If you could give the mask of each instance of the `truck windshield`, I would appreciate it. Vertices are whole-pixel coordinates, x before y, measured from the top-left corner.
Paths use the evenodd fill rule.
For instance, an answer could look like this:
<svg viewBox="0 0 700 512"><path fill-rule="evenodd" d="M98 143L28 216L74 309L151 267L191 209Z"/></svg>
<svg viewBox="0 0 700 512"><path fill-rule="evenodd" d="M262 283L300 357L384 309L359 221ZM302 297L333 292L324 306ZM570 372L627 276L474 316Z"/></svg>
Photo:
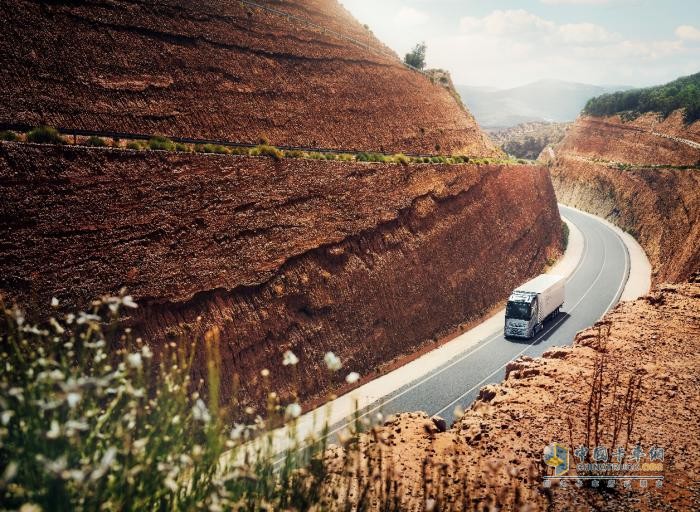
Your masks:
<svg viewBox="0 0 700 512"><path fill-rule="evenodd" d="M531 315L530 310L530 304L523 302L508 302L506 310L506 317L516 319L529 320Z"/></svg>

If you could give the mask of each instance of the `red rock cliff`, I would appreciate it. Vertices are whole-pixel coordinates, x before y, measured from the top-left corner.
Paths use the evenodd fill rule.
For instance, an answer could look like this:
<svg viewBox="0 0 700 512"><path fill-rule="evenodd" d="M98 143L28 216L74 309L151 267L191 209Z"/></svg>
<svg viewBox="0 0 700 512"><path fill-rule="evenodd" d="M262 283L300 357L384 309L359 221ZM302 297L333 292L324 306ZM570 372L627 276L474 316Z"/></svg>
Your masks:
<svg viewBox="0 0 700 512"><path fill-rule="evenodd" d="M0 288L12 299L40 310L56 295L67 306L84 306L94 297L127 286L141 304L132 322L153 342L196 338L214 324L221 328L224 384L229 387L233 373L241 374L245 397L253 402L260 397L259 370L266 367L282 377L291 377L281 365L281 354L289 348L301 357L299 383L303 398L311 398L337 386L318 366L326 350L336 351L348 367L367 375L492 307L515 286L538 271L559 248L560 222L548 173L544 167L489 165L374 164L131 151L0 143L0 240Z"/></svg>
<svg viewBox="0 0 700 512"><path fill-rule="evenodd" d="M0 123L36 125L44 123L68 129L83 129L255 142L266 136L273 144L395 152L460 153L478 156L495 155L501 153L485 137L470 114L459 106L449 92L423 75L407 68L334 0L286 1L259 0L259 4L289 13L296 18L276 14L236 1L229 2L216 0L139 2L98 0L90 2L42 2L11 0L3 2L0 31L0 81L3 85L3 100L0 104Z"/></svg>
<svg viewBox="0 0 700 512"><path fill-rule="evenodd" d="M633 234L645 249L654 270L653 280L655 284L666 281L682 281L700 268L700 134L700 121L688 126L683 123L681 112L676 112L663 121L654 114L647 114L632 122L624 122L617 116L606 118L580 117L555 152L555 160L550 163L552 178L558 199L562 202L606 218Z"/></svg>

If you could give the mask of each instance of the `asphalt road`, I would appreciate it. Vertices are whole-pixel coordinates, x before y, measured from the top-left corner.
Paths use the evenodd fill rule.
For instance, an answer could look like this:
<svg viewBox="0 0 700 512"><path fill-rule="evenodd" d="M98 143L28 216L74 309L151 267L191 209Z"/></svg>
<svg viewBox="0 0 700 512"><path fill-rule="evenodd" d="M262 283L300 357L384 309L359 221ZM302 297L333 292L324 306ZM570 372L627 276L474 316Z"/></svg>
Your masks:
<svg viewBox="0 0 700 512"><path fill-rule="evenodd" d="M617 303L627 280L629 269L629 255L619 236L609 227L593 218L562 206L560 210L562 215L580 230L584 239L584 247L580 262L568 279L566 285L566 297L562 314L546 323L542 332L532 340L517 341L505 339L501 329L439 367L429 374L409 383L369 406L360 413L380 411L385 415L408 411L425 411L430 415L437 414L444 417L450 425L454 418L453 412L457 404L466 409L477 396L480 388L489 383L497 383L503 380L507 363L522 355L537 357L550 347L571 344L577 332L592 325ZM331 433L342 428L346 422L340 422L330 427Z"/></svg>

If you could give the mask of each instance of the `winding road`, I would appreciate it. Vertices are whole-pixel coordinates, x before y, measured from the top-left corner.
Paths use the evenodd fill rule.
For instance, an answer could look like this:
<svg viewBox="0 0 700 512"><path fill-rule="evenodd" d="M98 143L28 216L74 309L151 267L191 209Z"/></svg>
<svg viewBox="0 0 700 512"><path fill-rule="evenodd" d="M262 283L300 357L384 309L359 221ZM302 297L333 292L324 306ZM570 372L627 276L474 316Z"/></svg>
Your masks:
<svg viewBox="0 0 700 512"><path fill-rule="evenodd" d="M561 215L573 226L572 235L576 237L577 255L562 272L568 275L563 313L546 324L544 330L532 340L522 341L506 340L503 336L503 313L500 312L477 327L435 350L433 356L441 356L442 360L424 356L341 397L328 405L306 414L299 419L298 432L302 434L318 430L321 424L329 422L331 439L354 420L352 412L356 403L361 417L373 418L379 411L384 415L409 411L424 411L431 415L439 415L447 420L448 425L453 421L455 406L467 408L485 384L500 382L505 376L505 366L511 361L523 355L538 357L551 346L571 344L577 332L592 325L619 301L630 274L630 253L619 232L601 219L561 205Z"/></svg>

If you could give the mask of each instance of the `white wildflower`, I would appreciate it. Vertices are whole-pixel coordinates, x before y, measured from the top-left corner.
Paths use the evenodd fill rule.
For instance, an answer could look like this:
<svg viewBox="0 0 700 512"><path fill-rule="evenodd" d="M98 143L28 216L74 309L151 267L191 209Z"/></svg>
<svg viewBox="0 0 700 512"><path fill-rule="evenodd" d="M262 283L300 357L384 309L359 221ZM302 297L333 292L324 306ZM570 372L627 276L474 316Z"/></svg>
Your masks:
<svg viewBox="0 0 700 512"><path fill-rule="evenodd" d="M148 442L148 438L144 437L134 441L133 445L136 450L140 452L144 450Z"/></svg>
<svg viewBox="0 0 700 512"><path fill-rule="evenodd" d="M347 375L345 379L347 383L352 384L356 383L360 378L360 374L356 372L352 372Z"/></svg>
<svg viewBox="0 0 700 512"><path fill-rule="evenodd" d="M75 420L68 420L65 424L65 428L66 430L77 431L87 431L89 427L87 423Z"/></svg>
<svg viewBox="0 0 700 512"><path fill-rule="evenodd" d="M53 380L56 381L61 381L65 379L65 375L60 370L56 369L48 373L48 377Z"/></svg>
<svg viewBox="0 0 700 512"><path fill-rule="evenodd" d="M77 324L82 324L94 322L99 322L102 320L101 319L98 315L85 313L86 312L80 312L76 321Z"/></svg>
<svg viewBox="0 0 700 512"><path fill-rule="evenodd" d="M104 476L109 469L112 465L116 457L117 453L117 449L114 447L109 447L105 452L100 462L99 467L94 470L91 474L91 480L97 480Z"/></svg>
<svg viewBox="0 0 700 512"><path fill-rule="evenodd" d="M49 431L47 431L46 436L49 439L57 439L60 435L60 429L59 424L57 420L52 420L51 422L51 426Z"/></svg>
<svg viewBox="0 0 700 512"><path fill-rule="evenodd" d="M167 477L163 482L166 487L173 492L177 492L178 490L178 486L176 482L173 478L169 477Z"/></svg>
<svg viewBox="0 0 700 512"><path fill-rule="evenodd" d="M6 467L3 473L2 480L6 483L10 482L17 474L18 466L17 462L11 461Z"/></svg>
<svg viewBox="0 0 700 512"><path fill-rule="evenodd" d="M286 417L292 419L297 418L301 415L302 411L302 410L301 406L297 403L291 403L286 407L285 414Z"/></svg>
<svg viewBox="0 0 700 512"><path fill-rule="evenodd" d="M62 473L62 477L67 480L69 479L74 481L80 483L84 480L85 476L82 470L74 469L70 469L72 470L67 470Z"/></svg>
<svg viewBox="0 0 700 512"><path fill-rule="evenodd" d="M195 420L202 421L203 423L207 423L211 420L211 416L205 404L201 399L197 399L192 409L192 413Z"/></svg>
<svg viewBox="0 0 700 512"><path fill-rule="evenodd" d="M338 371L342 366L340 359L332 352L327 352L324 357L324 361L328 369L332 371Z"/></svg>
<svg viewBox="0 0 700 512"><path fill-rule="evenodd" d="M45 470L49 473L60 475L66 468L67 464L67 460L66 455L62 455L62 456L55 460L45 460Z"/></svg>
<svg viewBox="0 0 700 512"><path fill-rule="evenodd" d="M75 315L72 313L70 313L65 317L67 325L68 324L72 324L73 323L75 319Z"/></svg>
<svg viewBox="0 0 700 512"><path fill-rule="evenodd" d="M171 424L173 425L177 425L179 424L181 419L179 415L175 415L171 420Z"/></svg>
<svg viewBox="0 0 700 512"><path fill-rule="evenodd" d="M270 373L271 372L267 369L264 369L260 371L261 375L261 376L265 378L269 377Z"/></svg>
<svg viewBox="0 0 700 512"><path fill-rule="evenodd" d="M137 353L132 353L127 356L127 360L129 364L132 368L140 369L143 366L142 357L140 353L136 352Z"/></svg>
<svg viewBox="0 0 700 512"><path fill-rule="evenodd" d="M32 503L25 503L20 507L19 512L42 512L42 510L40 506Z"/></svg>
<svg viewBox="0 0 700 512"><path fill-rule="evenodd" d="M56 297L52 297L51 302L51 307L53 307L55 308L59 306L59 301Z"/></svg>
<svg viewBox="0 0 700 512"><path fill-rule="evenodd" d="M132 308L136 308L138 307L136 303L131 295L127 295L122 298L122 304L127 307Z"/></svg>
<svg viewBox="0 0 700 512"><path fill-rule="evenodd" d="M66 397L66 401L69 407L69 408L73 409L80 402L81 398L81 394L77 392L69 392Z"/></svg>
<svg viewBox="0 0 700 512"><path fill-rule="evenodd" d="M2 424L2 425L7 426L11 419L15 414L16 413L12 410L6 410L5 412L4 410L0 416L0 420Z"/></svg>
<svg viewBox="0 0 700 512"><path fill-rule="evenodd" d="M425 502L425 512L431 512L435 510L436 502L433 498L427 498Z"/></svg>
<svg viewBox="0 0 700 512"><path fill-rule="evenodd" d="M66 331L65 330L58 322L54 317L51 317L49 321L52 326L57 334L62 334Z"/></svg>
<svg viewBox="0 0 700 512"><path fill-rule="evenodd" d="M149 346L148 345L144 345L141 350L141 354L143 358L148 359L152 358L153 354Z"/></svg>
<svg viewBox="0 0 700 512"><path fill-rule="evenodd" d="M233 440L239 440L244 434L246 430L246 426L244 425L245 424L235 423L233 428L230 433L230 438Z"/></svg>
<svg viewBox="0 0 700 512"><path fill-rule="evenodd" d="M299 360L297 356L290 350L287 350L283 355L283 365L286 366L290 365L294 366L294 365L298 364Z"/></svg>

